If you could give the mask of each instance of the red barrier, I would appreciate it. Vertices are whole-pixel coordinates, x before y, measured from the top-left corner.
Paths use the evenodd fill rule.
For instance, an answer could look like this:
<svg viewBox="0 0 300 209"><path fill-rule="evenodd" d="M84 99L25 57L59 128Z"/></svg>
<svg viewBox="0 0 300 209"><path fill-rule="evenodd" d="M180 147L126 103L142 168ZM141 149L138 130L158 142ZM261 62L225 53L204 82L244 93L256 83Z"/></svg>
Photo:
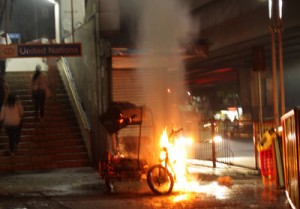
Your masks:
<svg viewBox="0 0 300 209"><path fill-rule="evenodd" d="M269 187L270 186L272 186L272 184L276 183L276 165L274 161L273 147L268 148L270 149L262 150L260 152L260 159L261 173L264 186L266 187L268 182Z"/></svg>

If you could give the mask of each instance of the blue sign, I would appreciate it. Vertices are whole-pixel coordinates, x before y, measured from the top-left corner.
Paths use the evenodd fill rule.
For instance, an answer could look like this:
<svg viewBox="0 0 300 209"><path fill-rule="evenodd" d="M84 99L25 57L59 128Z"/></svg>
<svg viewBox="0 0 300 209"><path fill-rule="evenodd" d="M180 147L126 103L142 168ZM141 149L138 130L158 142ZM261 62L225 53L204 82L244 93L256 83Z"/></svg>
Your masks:
<svg viewBox="0 0 300 209"><path fill-rule="evenodd" d="M19 33L7 33L10 38L13 39L20 39L21 38L21 34Z"/></svg>

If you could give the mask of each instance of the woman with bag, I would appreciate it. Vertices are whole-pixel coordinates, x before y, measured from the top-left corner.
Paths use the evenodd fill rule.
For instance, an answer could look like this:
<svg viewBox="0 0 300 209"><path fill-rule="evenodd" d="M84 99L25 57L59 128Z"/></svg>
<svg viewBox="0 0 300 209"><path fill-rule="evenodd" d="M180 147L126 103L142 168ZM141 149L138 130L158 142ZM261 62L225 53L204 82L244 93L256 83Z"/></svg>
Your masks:
<svg viewBox="0 0 300 209"><path fill-rule="evenodd" d="M43 122L44 114L44 109L46 98L50 93L50 91L48 87L48 83L47 76L43 73L41 71L41 66L37 64L36 69L31 79L30 84L30 92L32 96L32 99L34 103L35 107L35 111L36 117L41 119Z"/></svg>
<svg viewBox="0 0 300 209"><path fill-rule="evenodd" d="M0 118L3 123L5 129L8 136L9 141L10 155L14 157L14 153L15 147L19 142L21 134L21 123L24 111L21 103L17 96L14 94L9 94L7 99L1 109L1 113Z"/></svg>

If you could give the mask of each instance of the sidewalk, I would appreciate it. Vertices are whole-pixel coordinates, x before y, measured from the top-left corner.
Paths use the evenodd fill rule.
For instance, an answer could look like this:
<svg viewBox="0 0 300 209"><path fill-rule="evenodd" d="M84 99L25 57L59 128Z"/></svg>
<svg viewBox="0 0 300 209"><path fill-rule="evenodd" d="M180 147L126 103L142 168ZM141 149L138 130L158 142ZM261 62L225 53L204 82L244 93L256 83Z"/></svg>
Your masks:
<svg viewBox="0 0 300 209"><path fill-rule="evenodd" d="M95 193L100 194L105 193L106 189L103 181L96 170L90 167L82 167L80 168L70 168L46 171L37 171L9 173L0 173L0 195L9 195L21 193L34 193L41 192L49 194L65 195L87 194ZM195 181L208 182L216 182L223 177L229 176L232 181L232 185L235 185L234 180L238 180L247 178L252 179L256 179L259 183L261 179L259 171L253 170L221 164L217 164L217 168L212 168L212 162L198 161L190 161L188 170L192 177L194 177ZM139 192L152 191L146 186L141 187ZM120 182L117 184L125 184Z"/></svg>
<svg viewBox="0 0 300 209"><path fill-rule="evenodd" d="M4 173L0 174L0 196L6 196L18 194L35 193L41 193L57 195L75 195L81 193L102 192L104 186L96 170L92 168L88 167L84 167L80 168L71 168L55 170L46 171L28 172Z"/></svg>
<svg viewBox="0 0 300 209"><path fill-rule="evenodd" d="M175 198L181 198L183 193L179 192L174 189L170 197L156 196L152 193L145 181L141 182L121 182L117 183L116 188L117 194L106 194L104 182L100 177L95 169L87 167L81 168L74 168L55 170L40 172L22 172L7 174L0 174L0 197L12 197L22 195L42 194L48 196L59 198L65 204L69 204L71 208L91 208L95 209L104 204L109 208L120 208L116 201L121 204L125 202L135 206L127 207L135 209L148 205L146 208L175 208L171 205L167 206L157 207L153 205L153 200L160 201L164 204L170 204L171 197L173 203ZM193 197L183 203L190 206L186 208L219 208L248 208L259 208L286 209L290 208L284 190L279 190L274 187L264 188L259 171L252 170L221 164L217 164L217 168L212 168L211 162L190 162L189 171L194 178L198 183L197 187L193 188L193 191L188 194ZM89 196L97 196L89 202L82 200L83 207L79 199ZM72 201L67 199L60 198L73 197ZM199 204L204 205L200 207Z"/></svg>

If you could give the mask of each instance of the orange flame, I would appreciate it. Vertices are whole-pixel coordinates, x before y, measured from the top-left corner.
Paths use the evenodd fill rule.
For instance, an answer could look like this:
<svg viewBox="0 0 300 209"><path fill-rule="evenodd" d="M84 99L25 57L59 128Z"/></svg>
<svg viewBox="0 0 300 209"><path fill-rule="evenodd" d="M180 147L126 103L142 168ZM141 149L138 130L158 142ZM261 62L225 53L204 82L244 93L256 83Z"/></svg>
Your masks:
<svg viewBox="0 0 300 209"><path fill-rule="evenodd" d="M223 185L216 181L206 184L200 185L198 181L194 181L187 178L188 173L187 164L187 152L188 152L187 148L193 143L192 139L181 136L174 139L169 139L165 128L160 139L160 146L167 148L168 152L169 162L170 165L168 165L169 169L172 173L176 175L174 190L178 191L181 193L173 197L175 198L172 200L175 202L181 202L193 198L192 193L205 193L209 195L214 195L218 199L224 199L229 191L229 186L231 185L231 181L230 177L224 177L230 180L230 185ZM166 157L165 155L161 157ZM184 194L181 192L185 192Z"/></svg>
<svg viewBox="0 0 300 209"><path fill-rule="evenodd" d="M163 147L167 148L168 152L169 161L169 165L168 166L170 171L174 174L175 174L176 178L175 188L181 190L186 190L187 182L187 176L186 178L187 172L187 167L186 163L187 155L186 145L191 143L193 139L186 138L182 136L169 139L166 128L165 128L161 136L160 141L160 146ZM162 159L166 158L164 157L165 152L162 152L160 157Z"/></svg>

